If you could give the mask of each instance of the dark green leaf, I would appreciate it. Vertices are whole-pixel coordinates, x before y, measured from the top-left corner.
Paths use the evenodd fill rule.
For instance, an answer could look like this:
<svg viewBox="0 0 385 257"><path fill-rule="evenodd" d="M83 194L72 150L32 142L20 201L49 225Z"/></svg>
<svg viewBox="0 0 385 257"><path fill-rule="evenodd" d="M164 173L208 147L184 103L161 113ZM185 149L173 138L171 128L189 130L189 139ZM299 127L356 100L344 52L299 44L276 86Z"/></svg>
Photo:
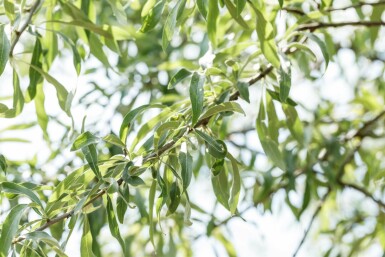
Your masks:
<svg viewBox="0 0 385 257"><path fill-rule="evenodd" d="M1 171L5 173L6 173L7 168L8 166L5 158L4 155L0 154L0 173Z"/></svg>
<svg viewBox="0 0 385 257"><path fill-rule="evenodd" d="M233 175L229 201L230 213L235 214L237 209L239 198L240 191L241 187L241 179L237 161L230 153L227 153L227 158L231 161L232 167L232 177Z"/></svg>
<svg viewBox="0 0 385 257"><path fill-rule="evenodd" d="M31 200L36 203L42 208L40 209L44 209L42 203L36 194L31 190L21 185L11 182L2 182L1 185L2 191L15 194L21 194L27 196Z"/></svg>
<svg viewBox="0 0 385 257"><path fill-rule="evenodd" d="M245 82L240 82L238 81L236 85L237 85L237 88L242 99L243 99L249 103L250 103L249 96L249 84Z"/></svg>
<svg viewBox="0 0 385 257"><path fill-rule="evenodd" d="M282 103L286 103L287 99L288 98L291 86L291 69L289 66L289 71L287 72L286 73L282 67L279 70L280 79L279 77L280 92L280 99Z"/></svg>
<svg viewBox="0 0 385 257"><path fill-rule="evenodd" d="M185 3L185 1L181 0L182 1L178 1L174 8L172 9L167 18L164 25L162 37L162 47L165 52L170 42L172 40L173 34L174 36L177 20L177 16L180 8L183 7L184 9L183 3Z"/></svg>
<svg viewBox="0 0 385 257"><path fill-rule="evenodd" d="M327 69L329 61L329 54L326 46L324 42L318 37L314 34L308 33L306 33L306 36L312 40L316 43L317 43L320 48L321 51L325 60L325 70Z"/></svg>
<svg viewBox="0 0 385 257"><path fill-rule="evenodd" d="M236 4L237 12L236 12L238 19L240 16L240 15L246 4L246 0L236 0Z"/></svg>
<svg viewBox="0 0 385 257"><path fill-rule="evenodd" d="M229 12L234 19L239 24L245 29L249 29L249 26L240 14L244 7L246 2L245 0L237 0L238 4L238 5L236 8L234 5L231 1L232 0L224 0L224 2Z"/></svg>
<svg viewBox="0 0 385 257"><path fill-rule="evenodd" d="M207 17L207 9L206 5L207 1L205 0L197 0L196 3L199 11L204 18L205 20Z"/></svg>
<svg viewBox="0 0 385 257"><path fill-rule="evenodd" d="M168 210L167 215L174 213L179 205L181 196L181 193L179 187L176 182L173 182L171 186L170 193L170 199L171 201L168 207Z"/></svg>
<svg viewBox="0 0 385 257"><path fill-rule="evenodd" d="M236 112L246 115L242 108L238 103L234 102L226 102L211 107L202 115L201 119L204 119L212 116L219 113L224 112L230 112L228 111Z"/></svg>
<svg viewBox="0 0 385 257"><path fill-rule="evenodd" d="M206 142L209 152L212 156L216 158L221 159L225 158L225 157L227 153L227 148L224 142L220 140L216 140L207 134L201 131L197 130L195 130L195 133L202 139Z"/></svg>
<svg viewBox="0 0 385 257"><path fill-rule="evenodd" d="M109 226L111 233L112 236L117 239L123 251L124 256L126 256L126 250L125 243L121 236L118 223L117 223L114 210L113 207L112 202L109 196L107 194L107 205L106 207L107 211L107 215Z"/></svg>
<svg viewBox="0 0 385 257"><path fill-rule="evenodd" d="M168 89L173 89L175 86L177 84L184 79L191 75L191 72L183 68L177 72L171 79L169 82L168 87Z"/></svg>
<svg viewBox="0 0 385 257"><path fill-rule="evenodd" d="M201 114L203 109L204 95L204 91L203 87L204 81L205 80L203 76L201 76L196 72L195 71L191 79L190 89L189 90L191 103L192 105L192 125L195 125L199 118L200 114Z"/></svg>
<svg viewBox="0 0 385 257"><path fill-rule="evenodd" d="M222 161L217 160L217 161L214 165L216 171L213 171L212 174L211 179L214 192L215 195L219 203L223 205L226 209L230 210L229 201L229 197L230 199L228 180L227 173L223 164ZM214 174L217 173L217 175Z"/></svg>
<svg viewBox="0 0 385 257"><path fill-rule="evenodd" d="M142 26L140 29L141 32L144 33L149 31L155 27L159 22L164 8L165 0L162 0L157 2L155 1L147 1L142 11ZM153 4L151 7L149 5ZM145 10L148 9L150 10Z"/></svg>
<svg viewBox="0 0 385 257"><path fill-rule="evenodd" d="M188 153L180 152L179 155L179 162L181 166L181 175L183 186L183 191L185 191L189 185L191 181L192 175L192 160L193 162L192 156Z"/></svg>
<svg viewBox="0 0 385 257"><path fill-rule="evenodd" d="M145 183L140 177L136 176L128 176L126 177L125 178L125 182L133 186L137 186L144 185Z"/></svg>
<svg viewBox="0 0 385 257"><path fill-rule="evenodd" d="M0 25L0 66L0 75L2 74L4 70L7 63L10 52L10 44L4 30L5 25L1 24L3 25Z"/></svg>
<svg viewBox="0 0 385 257"><path fill-rule="evenodd" d="M174 121L170 121L162 124L155 130L153 141L154 148L157 150L158 148L159 142L163 134L168 132L171 131L171 132L176 129L180 126L180 122Z"/></svg>
<svg viewBox="0 0 385 257"><path fill-rule="evenodd" d="M97 178L102 179L102 178L98 165L98 154L96 149L95 144L89 144L81 148L83 154L87 161L87 162Z"/></svg>
<svg viewBox="0 0 385 257"><path fill-rule="evenodd" d="M30 83L28 88L28 92L29 100L35 99L34 98L36 94L37 86L42 77L42 75L35 69L31 67L29 69L29 75ZM40 60L42 55L42 49L41 44L39 39L37 37L33 52L31 61L31 65L35 66L41 69L42 68L42 64Z"/></svg>
<svg viewBox="0 0 385 257"><path fill-rule="evenodd" d="M100 139L91 133L87 131L78 136L75 140L71 148L71 151L75 151L80 149L86 146L93 144L98 143Z"/></svg>
<svg viewBox="0 0 385 257"><path fill-rule="evenodd" d="M19 204L14 207L13 207L8 215L2 225L0 240L0 257L4 257L8 256L8 252L11 246L12 242L12 241L16 235L17 232L19 227L19 223L24 211L27 207L27 205L25 204Z"/></svg>

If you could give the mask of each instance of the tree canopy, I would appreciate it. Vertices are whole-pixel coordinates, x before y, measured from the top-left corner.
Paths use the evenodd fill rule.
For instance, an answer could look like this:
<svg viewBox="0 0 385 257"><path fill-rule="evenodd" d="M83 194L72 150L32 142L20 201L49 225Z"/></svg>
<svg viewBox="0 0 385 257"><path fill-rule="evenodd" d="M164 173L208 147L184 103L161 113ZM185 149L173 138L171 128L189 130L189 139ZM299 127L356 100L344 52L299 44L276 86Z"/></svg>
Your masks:
<svg viewBox="0 0 385 257"><path fill-rule="evenodd" d="M234 220L244 218L251 209L263 214L289 209L295 219L305 227L302 238L287 256L297 256L307 239L314 242L313 256L362 256L369 253L383 255L385 247L385 169L385 132L384 19L385 1L238 0L27 0L2 0L0 7L0 227L0 256L68 256L67 244L73 234L80 233L78 255L83 257L100 256L193 256L192 244L200 238L211 238L218 255L238 256L228 225Z"/></svg>

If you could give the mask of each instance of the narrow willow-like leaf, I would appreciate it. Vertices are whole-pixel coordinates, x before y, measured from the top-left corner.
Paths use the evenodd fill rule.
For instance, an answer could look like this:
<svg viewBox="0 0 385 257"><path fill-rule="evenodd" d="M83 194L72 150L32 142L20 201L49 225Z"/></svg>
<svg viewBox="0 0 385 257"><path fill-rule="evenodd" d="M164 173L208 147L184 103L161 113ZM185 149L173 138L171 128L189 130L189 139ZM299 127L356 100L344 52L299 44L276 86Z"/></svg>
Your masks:
<svg viewBox="0 0 385 257"><path fill-rule="evenodd" d="M325 70L327 69L329 62L329 54L326 46L324 42L318 37L314 34L308 33L306 33L306 36L310 39L314 41L319 47L322 53L325 60Z"/></svg>
<svg viewBox="0 0 385 257"><path fill-rule="evenodd" d="M301 144L305 143L304 142L304 135L303 126L299 118L296 110L294 107L286 105L287 106L283 106L283 109L286 116L286 123L292 136Z"/></svg>
<svg viewBox="0 0 385 257"><path fill-rule="evenodd" d="M187 152L185 152L187 153L181 152L179 154L179 161L181 168L181 175L183 186L183 191L185 191L189 185L191 181L192 175L192 164L193 160L191 155Z"/></svg>
<svg viewBox="0 0 385 257"><path fill-rule="evenodd" d="M0 154L0 172L2 172L6 173L7 169L8 166L5 158L4 155Z"/></svg>
<svg viewBox="0 0 385 257"><path fill-rule="evenodd" d="M219 113L224 112L231 111L240 113L244 115L245 115L245 113L239 104L235 102L227 102L220 104L209 108L201 117L201 119L204 119L212 116Z"/></svg>
<svg viewBox="0 0 385 257"><path fill-rule="evenodd" d="M116 209L118 220L122 225L124 221L124 217L127 210L127 208L129 204L130 193L129 186L126 184L125 184L123 189L123 193L122 191L119 191L119 195L117 199Z"/></svg>
<svg viewBox="0 0 385 257"><path fill-rule="evenodd" d="M102 138L102 140L111 144L115 145L119 147L125 148L125 144L120 140L120 138L113 134L110 134Z"/></svg>
<svg viewBox="0 0 385 257"><path fill-rule="evenodd" d="M75 140L71 148L71 151L75 151L80 149L86 146L97 143L101 140L99 138L95 136L91 133L87 131L78 136Z"/></svg>
<svg viewBox="0 0 385 257"><path fill-rule="evenodd" d="M238 24L239 24L245 29L249 29L249 26L240 14L240 13L245 5L246 0L238 0L236 1L241 2L239 6L240 8L234 6L234 4L230 1L232 0L224 0L224 2L230 14L235 20Z"/></svg>
<svg viewBox="0 0 385 257"><path fill-rule="evenodd" d="M16 235L17 232L19 227L19 223L24 211L27 207L29 205L23 204L19 204L14 207L13 207L8 215L2 225L0 240L0 257L6 257L8 256L8 252L11 246L12 242L12 241Z"/></svg>
<svg viewBox="0 0 385 257"><path fill-rule="evenodd" d="M5 25L0 25L0 66L0 75L2 74L4 70L7 63L10 52L10 44L8 39L4 30Z"/></svg>
<svg viewBox="0 0 385 257"><path fill-rule="evenodd" d="M176 181L171 184L170 193L170 203L168 206L168 210L167 215L169 215L175 212L180 203L181 194L180 189Z"/></svg>
<svg viewBox="0 0 385 257"><path fill-rule="evenodd" d="M288 98L291 86L291 67L287 68L289 69L287 73L282 67L279 70L280 80L279 78L280 92L280 98L281 102L286 103L287 99Z"/></svg>
<svg viewBox="0 0 385 257"><path fill-rule="evenodd" d="M229 201L230 213L235 214L237 209L239 198L241 186L241 179L237 161L230 153L227 153L227 158L231 161L232 167L232 182Z"/></svg>
<svg viewBox="0 0 385 257"><path fill-rule="evenodd" d="M220 140L216 140L207 134L201 131L197 130L195 130L195 133L202 139L207 143L208 148L209 152L212 156L216 158L221 159L225 158L227 152L227 148L224 142Z"/></svg>
<svg viewBox="0 0 385 257"><path fill-rule="evenodd" d="M36 94L37 86L42 77L42 75L36 70L31 67L29 69L29 75L30 83L28 88L28 92L29 100L35 99L34 98ZM35 66L41 69L42 68L42 64L40 60L42 55L42 49L40 40L37 37L35 44L33 52L31 61L31 65Z"/></svg>
<svg viewBox="0 0 385 257"><path fill-rule="evenodd" d="M190 88L189 90L191 103L192 105L192 125L195 125L199 118L200 114L201 114L203 109L204 95L204 91L203 87L204 81L204 77L199 75L196 71L194 73L191 79Z"/></svg>
<svg viewBox="0 0 385 257"><path fill-rule="evenodd" d="M224 164L224 160L223 159L221 160L217 160L214 164L212 168L212 173L211 180L214 193L219 203L223 205L226 209L230 210L229 201L230 196L229 191L228 179Z"/></svg>
<svg viewBox="0 0 385 257"><path fill-rule="evenodd" d="M154 232L155 226L153 220L153 213L155 197L156 187L157 183L155 179L152 182L149 193L149 226L150 240L154 248L157 246L155 246L154 237Z"/></svg>
<svg viewBox="0 0 385 257"><path fill-rule="evenodd" d="M206 5L207 1L205 0L196 0L196 3L199 11L205 20L206 18L207 20L207 7Z"/></svg>
<svg viewBox="0 0 385 257"><path fill-rule="evenodd" d="M64 252L64 251L61 247L56 239L47 233L43 231L32 231L34 232L27 233L25 236L26 240L32 240L36 242L42 242L47 245L48 245L50 249L54 250L58 257L67 257L67 256Z"/></svg>
<svg viewBox="0 0 385 257"><path fill-rule="evenodd" d="M31 66L31 67L40 73L45 79L48 82L54 86L56 90L57 96L61 109L69 116L71 116L70 111L68 108L67 100L68 94L68 92L64 86L58 81L46 72L39 68L39 67L32 65Z"/></svg>
<svg viewBox="0 0 385 257"><path fill-rule="evenodd" d="M22 111L24 106L24 97L20 87L20 83L19 78L17 73L14 69L13 72L13 91L14 89L13 96L13 107L12 109L8 109L8 107L4 106L4 112L0 113L0 117L11 118L18 116Z"/></svg>
<svg viewBox="0 0 385 257"><path fill-rule="evenodd" d="M283 6L283 4L284 0L278 0L280 7L281 9Z"/></svg>
<svg viewBox="0 0 385 257"><path fill-rule="evenodd" d="M173 76L169 82L168 87L168 89L173 89L175 86L177 84L184 79L190 76L191 74L191 72L183 68L182 68Z"/></svg>
<svg viewBox="0 0 385 257"><path fill-rule="evenodd" d="M279 68L280 66L280 61L278 55L277 47L275 42L274 39L274 31L272 25L267 21L262 13L256 9L257 19L257 23L256 27L258 38L259 39L262 52L266 58L275 68Z"/></svg>
<svg viewBox="0 0 385 257"><path fill-rule="evenodd" d="M174 35L177 21L177 17L179 10L179 9L182 5L182 3L186 1L182 0L180 2L179 0L173 9L172 9L167 18L164 25L162 37L162 47L165 52L167 48L169 44L169 43L172 39L173 35Z"/></svg>
<svg viewBox="0 0 385 257"><path fill-rule="evenodd" d="M5 12L8 18L11 22L12 26L13 25L15 18L15 12L14 1L12 0L4 0L4 6ZM1 75L1 71L0 73Z"/></svg>
<svg viewBox="0 0 385 257"><path fill-rule="evenodd" d="M159 143L160 139L163 134L176 129L180 126L180 122L174 121L170 121L162 124L155 130L153 141L154 149L157 150L158 148Z"/></svg>
<svg viewBox="0 0 385 257"><path fill-rule="evenodd" d="M118 224L116 220L115 213L113 207L112 202L109 196L107 194L107 205L106 207L107 211L107 215L109 226L111 233L112 236L117 239L123 251L124 256L126 256L126 250L125 243L121 236Z"/></svg>
<svg viewBox="0 0 385 257"><path fill-rule="evenodd" d="M93 238L90 230L90 226L87 215L84 215L84 217L83 232L81 240L81 250L80 248L81 257L95 257L95 255L92 250L92 244Z"/></svg>
<svg viewBox="0 0 385 257"><path fill-rule="evenodd" d="M191 215L191 207L189 198L187 192L185 192L186 196L185 210L184 217L183 222L184 220L184 225L189 226L193 225L192 224L191 219L190 221Z"/></svg>
<svg viewBox="0 0 385 257"><path fill-rule="evenodd" d="M36 203L40 206L42 210L44 209L42 203L37 195L31 190L21 185L11 182L3 182L2 181L1 186L2 191L15 194L21 194L26 196L31 200Z"/></svg>
<svg viewBox="0 0 385 257"><path fill-rule="evenodd" d="M102 179L102 178L98 165L98 154L96 149L95 144L90 144L81 148L82 152L86 159L90 167L96 176L97 178Z"/></svg>
<svg viewBox="0 0 385 257"><path fill-rule="evenodd" d="M241 13L243 10L246 4L246 0L236 0L236 9L237 7L236 11L237 9L236 13L238 18L239 18Z"/></svg>
<svg viewBox="0 0 385 257"><path fill-rule="evenodd" d="M152 105L143 105L133 110L132 110L126 114L122 122L120 129L119 136L122 142L126 142L129 130L131 127L132 123L136 117L136 116L140 114L145 110L151 108L162 108L166 106L159 104L154 104Z"/></svg>
<svg viewBox="0 0 385 257"><path fill-rule="evenodd" d="M208 4L207 21L207 31L208 37L214 48L216 48L217 44L217 26L219 14L218 0L208 0Z"/></svg>
<svg viewBox="0 0 385 257"><path fill-rule="evenodd" d="M236 85L240 95L242 99L243 99L247 102L250 103L249 94L249 84L245 82L240 82L238 81Z"/></svg>
<svg viewBox="0 0 385 257"><path fill-rule="evenodd" d="M144 33L149 31L153 29L159 22L161 18L164 8L165 0L162 0L157 2L155 1L147 1L142 11L142 25L140 29L141 32Z"/></svg>
<svg viewBox="0 0 385 257"><path fill-rule="evenodd" d="M271 98L275 100L280 102L281 101L280 98L279 93L276 92L269 89L267 89L268 94L272 97ZM297 106L297 104L294 100L289 97L286 99L286 103L289 105L293 106Z"/></svg>

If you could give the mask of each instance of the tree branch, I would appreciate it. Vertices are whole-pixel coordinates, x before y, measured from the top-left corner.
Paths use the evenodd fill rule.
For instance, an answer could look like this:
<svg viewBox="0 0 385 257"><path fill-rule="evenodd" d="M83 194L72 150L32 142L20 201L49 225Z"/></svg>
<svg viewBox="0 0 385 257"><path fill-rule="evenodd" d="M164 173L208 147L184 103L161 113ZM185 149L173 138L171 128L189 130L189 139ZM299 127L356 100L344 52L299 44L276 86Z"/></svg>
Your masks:
<svg viewBox="0 0 385 257"><path fill-rule="evenodd" d="M346 26L361 26L368 27L385 26L385 22L381 21L358 21L356 22L350 21L346 22L339 22L331 23L317 22L303 25L298 27L298 31L308 30L313 31L317 29L324 28L329 28L331 27L336 28Z"/></svg>
<svg viewBox="0 0 385 257"><path fill-rule="evenodd" d="M356 4L348 6L337 8L329 7L331 8L327 8L324 10L330 12L335 11L342 11L353 8L355 9L360 8L364 6L372 6L385 5L385 1L380 1L378 2L370 3L364 2L360 2Z"/></svg>
<svg viewBox="0 0 385 257"><path fill-rule="evenodd" d="M374 202L380 207L384 209L385 209L385 203L382 201L374 197L373 194L368 191L364 188L352 183L344 182L340 180L338 182L341 186L353 189L361 193L372 200Z"/></svg>
<svg viewBox="0 0 385 257"><path fill-rule="evenodd" d="M26 29L30 23L34 14L40 3L40 0L36 0L29 10L29 13L25 21L22 26L18 29L14 31L15 35L15 37L11 44L10 49L9 56L12 57L13 55L13 51L22 34Z"/></svg>

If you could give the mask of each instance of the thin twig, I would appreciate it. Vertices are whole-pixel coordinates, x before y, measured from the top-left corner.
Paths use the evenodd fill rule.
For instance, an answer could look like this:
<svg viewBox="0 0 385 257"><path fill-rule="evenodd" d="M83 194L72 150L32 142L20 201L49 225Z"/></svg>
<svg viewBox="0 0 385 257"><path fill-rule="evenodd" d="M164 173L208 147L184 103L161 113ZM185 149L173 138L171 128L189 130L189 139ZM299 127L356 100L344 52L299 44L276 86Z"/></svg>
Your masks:
<svg viewBox="0 0 385 257"><path fill-rule="evenodd" d="M330 194L331 192L331 188L328 188L328 190L322 198L310 221L299 244L296 249L293 255L293 257L296 257L298 253L302 247L304 243L305 242L309 232L310 231L315 220L319 214L327 198Z"/></svg>
<svg viewBox="0 0 385 257"><path fill-rule="evenodd" d="M36 0L29 10L29 13L25 21L21 27L17 30L14 31L15 35L15 37L11 44L10 49L9 56L12 57L13 55L13 51L22 34L26 29L30 23L34 14L40 3L40 0Z"/></svg>
<svg viewBox="0 0 385 257"><path fill-rule="evenodd" d="M317 29L324 28L328 28L332 27L335 28L347 26L361 26L368 27L385 26L385 22L381 21L358 21L356 22L350 21L346 22L337 22L333 23L316 22L299 26L297 30L299 31L308 30L313 31Z"/></svg>
<svg viewBox="0 0 385 257"><path fill-rule="evenodd" d="M323 10L329 12L336 11L342 11L353 8L355 9L360 8L364 6L373 6L384 5L385 3L385 1L380 1L378 2L370 3L364 2L360 2L356 4L348 6L342 7L332 8L334 7L327 8Z"/></svg>
<svg viewBox="0 0 385 257"><path fill-rule="evenodd" d="M374 197L373 194L368 191L364 188L352 183L342 182L344 181L339 181L339 183L341 186L353 189L361 193L372 200L374 202L379 206L384 209L385 209L385 203L382 201Z"/></svg>

